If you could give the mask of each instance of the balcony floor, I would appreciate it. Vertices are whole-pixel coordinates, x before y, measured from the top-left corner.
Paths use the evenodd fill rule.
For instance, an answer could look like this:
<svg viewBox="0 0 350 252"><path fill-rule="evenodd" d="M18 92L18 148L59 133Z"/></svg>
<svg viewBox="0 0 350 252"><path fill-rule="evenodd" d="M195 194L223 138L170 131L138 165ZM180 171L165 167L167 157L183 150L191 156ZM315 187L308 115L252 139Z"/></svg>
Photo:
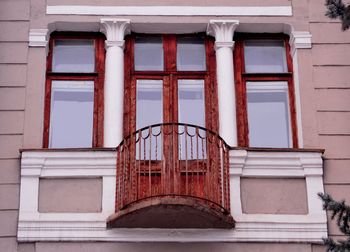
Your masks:
<svg viewBox="0 0 350 252"><path fill-rule="evenodd" d="M185 196L158 196L154 197L149 197L130 204L120 211L110 216L107 221L107 227L110 228L219 228L230 229L234 227L234 220L226 210L216 204L203 199Z"/></svg>

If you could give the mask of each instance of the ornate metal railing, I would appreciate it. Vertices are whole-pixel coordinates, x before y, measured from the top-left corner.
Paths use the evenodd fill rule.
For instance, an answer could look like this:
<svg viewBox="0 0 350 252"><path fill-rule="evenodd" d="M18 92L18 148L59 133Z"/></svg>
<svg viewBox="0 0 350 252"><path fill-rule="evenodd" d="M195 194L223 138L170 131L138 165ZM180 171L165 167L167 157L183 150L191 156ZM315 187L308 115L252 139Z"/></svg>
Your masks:
<svg viewBox="0 0 350 252"><path fill-rule="evenodd" d="M198 199L202 199L209 204L219 205L223 209L229 212L230 205L229 200L229 148L222 138L214 132L199 126L179 123L165 123L152 125L138 130L123 140L117 149L117 156L116 211L127 208L128 205L150 197L175 196L194 197Z"/></svg>

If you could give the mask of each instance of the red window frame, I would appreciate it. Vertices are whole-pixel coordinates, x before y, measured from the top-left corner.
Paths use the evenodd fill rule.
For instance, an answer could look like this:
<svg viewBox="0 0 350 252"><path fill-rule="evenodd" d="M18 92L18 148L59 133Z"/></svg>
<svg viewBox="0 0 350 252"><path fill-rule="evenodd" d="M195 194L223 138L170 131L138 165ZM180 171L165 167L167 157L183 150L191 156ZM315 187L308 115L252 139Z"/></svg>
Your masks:
<svg viewBox="0 0 350 252"><path fill-rule="evenodd" d="M292 136L292 148L298 148L296 114L293 77L293 68L292 59L290 53L289 37L284 34L254 34L236 33L234 40L236 41L235 45L234 54L235 82L236 98L237 125L238 143L239 147L249 147L249 133L248 124L246 81L286 81L288 84L289 106L290 110L290 124ZM244 40L276 40L283 41L285 49L287 65L287 73L249 73L245 72L244 51Z"/></svg>
<svg viewBox="0 0 350 252"><path fill-rule="evenodd" d="M217 133L218 125L218 109L216 77L216 62L214 46L214 39L203 34L191 35L176 35L172 34L154 35L155 36L161 36L163 41L164 70L160 71L135 71L134 56L135 37L139 36L151 36L153 35L132 34L126 37L125 54L125 73L124 104L124 137L136 131L136 79L163 79L163 123L167 123L178 122L178 114L177 79L204 79L205 105L205 127ZM204 37L206 54L206 71L178 71L176 67L177 49L177 38L184 36L199 36Z"/></svg>
<svg viewBox="0 0 350 252"><path fill-rule="evenodd" d="M61 32L51 34L49 45L49 52L47 58L46 85L45 83L45 100L44 121L43 144L43 148L48 148L49 144L50 115L51 95L51 86L53 80L89 80L94 82L94 99L93 120L93 124L92 147L102 147L103 143L103 110L104 106L103 101L103 88L104 76L105 54L104 44L105 38L103 34L97 33L79 33ZM82 39L90 39L94 41L95 49L95 68L94 72L85 73L77 72L53 72L52 69L53 51L55 40L79 40Z"/></svg>

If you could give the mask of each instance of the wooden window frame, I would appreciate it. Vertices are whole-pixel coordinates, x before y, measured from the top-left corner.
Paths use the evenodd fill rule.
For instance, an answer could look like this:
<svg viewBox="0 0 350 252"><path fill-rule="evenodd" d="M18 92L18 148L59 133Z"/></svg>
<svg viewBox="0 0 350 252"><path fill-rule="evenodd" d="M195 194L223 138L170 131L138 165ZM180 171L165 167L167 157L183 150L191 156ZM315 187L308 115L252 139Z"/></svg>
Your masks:
<svg viewBox="0 0 350 252"><path fill-rule="evenodd" d="M235 45L234 56L235 82L236 98L237 128L238 146L243 147L249 147L249 130L248 125L247 102L246 82L251 81L284 81L288 83L288 92L290 116L291 138L292 144L290 148L298 148L297 127L296 117L295 96L293 77L293 68L292 59L290 53L289 37L284 34L254 34L236 33L234 40L236 41ZM287 73L245 73L244 48L244 40L276 40L283 41L285 49L287 65Z"/></svg>
<svg viewBox="0 0 350 252"><path fill-rule="evenodd" d="M125 53L124 56L125 74L124 103L124 136L127 136L136 131L136 79L163 79L163 123L167 123L178 122L178 94L177 79L199 79L204 80L205 106L205 127L215 132L218 130L218 106L217 95L216 72L216 60L214 46L214 39L203 34L185 35L163 34L162 35L156 34L152 35L148 34L132 34L126 37ZM135 38L138 36L161 36L163 41L164 71L158 71L146 70L144 71L135 71L134 56L134 50ZM190 36L200 36L204 38L206 55L206 71L178 71L176 66L177 54L177 38L182 37L187 37Z"/></svg>
<svg viewBox="0 0 350 252"><path fill-rule="evenodd" d="M49 52L47 58L47 64L45 91L44 129L43 136L43 148L48 148L49 146L51 98L51 91L52 81L58 80L87 81L92 81L94 84L94 97L93 122L92 147L102 147L103 143L103 117L104 105L103 100L105 57L104 43L105 39L104 35L100 33L55 32L51 34L49 45ZM94 72L52 72L53 51L55 40L80 40L82 39L90 39L94 41L95 49L95 68Z"/></svg>

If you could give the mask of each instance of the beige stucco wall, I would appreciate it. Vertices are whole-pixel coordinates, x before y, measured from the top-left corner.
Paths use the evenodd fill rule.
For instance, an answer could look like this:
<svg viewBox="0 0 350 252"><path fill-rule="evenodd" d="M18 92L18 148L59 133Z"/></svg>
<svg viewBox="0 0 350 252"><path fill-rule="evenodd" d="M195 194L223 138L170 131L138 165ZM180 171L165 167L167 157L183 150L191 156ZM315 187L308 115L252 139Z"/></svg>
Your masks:
<svg viewBox="0 0 350 252"><path fill-rule="evenodd" d="M45 16L46 5L70 4L99 5L151 5L155 4L168 5L196 5L205 6L216 5L249 6L260 5L271 6L275 5L286 6L293 5L293 17L226 17L234 19L239 19L241 23L289 23L298 31L310 31L312 35L312 49L299 49L298 54L302 127L304 146L308 148L325 148L324 176L325 190L338 199L344 198L350 203L350 81L350 31L344 32L340 31L340 24L325 17L324 0L269 0L265 1L253 0L239 1L219 0L215 1L207 0L173 0L169 1L155 0L150 1L140 0L77 0L73 1L65 0L1 0L0 5L0 198L0 251L88 251L176 251L180 250L201 251L309 251L321 252L325 250L321 245L299 244L242 244L173 244L81 243L53 243L17 244L16 239L19 198L19 148L41 148L42 139L44 83L45 78L46 52L41 48L28 48L28 38L29 28L47 28L48 24L57 21L79 22L84 21L93 22L97 31L100 17L94 16ZM253 204L248 200L252 195L257 197L261 187L266 190L273 185L272 181L255 182L251 179L243 181L242 185L244 197L243 206L247 212L255 212L259 203ZM287 194L293 190L294 183L289 183L285 194L268 195L283 207L294 200ZM129 17L136 22L144 21L155 22L178 22L178 17L139 17ZM182 19L190 23L205 22L211 18L207 17L186 17ZM41 207L52 206L47 190L43 190ZM304 198L297 198L296 211L305 211ZM339 232L334 223L330 223L329 234L338 237ZM93 206L95 211L100 196L97 192ZM269 205L264 211L273 212L275 205ZM304 187L295 182L298 190L304 191ZM63 181L65 191L72 187ZM99 182L83 182L92 183L97 189ZM88 202L84 201L84 209L88 208ZM78 193L69 199L82 196Z"/></svg>
<svg viewBox="0 0 350 252"><path fill-rule="evenodd" d="M5 0L0 2L0 106L0 208L0 251L17 251L17 245L16 239L19 199L19 149L22 148L23 138L23 125L24 123L26 74L27 66L29 21L30 16L29 11L29 7L30 1L22 0L15 1Z"/></svg>

